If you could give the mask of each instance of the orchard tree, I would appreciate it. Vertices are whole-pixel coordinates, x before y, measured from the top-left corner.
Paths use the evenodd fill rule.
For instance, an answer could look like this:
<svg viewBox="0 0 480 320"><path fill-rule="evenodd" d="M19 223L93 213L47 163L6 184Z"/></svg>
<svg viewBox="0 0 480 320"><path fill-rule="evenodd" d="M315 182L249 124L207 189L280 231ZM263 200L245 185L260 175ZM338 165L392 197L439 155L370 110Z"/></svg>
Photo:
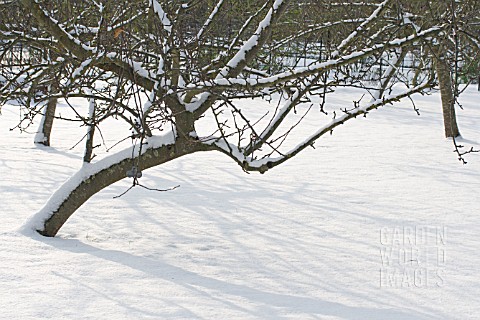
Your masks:
<svg viewBox="0 0 480 320"><path fill-rule="evenodd" d="M448 49L452 33L469 40L468 49L478 53L478 34L472 33L469 25L457 18L479 8L475 1L455 1L454 11L443 11L426 1L389 0L336 3L328 0L308 1L271 0L248 1L228 0L134 0L88 0L72 1L12 0L0 2L0 36L3 56L20 44L27 55L17 64L2 68L1 103L15 101L23 108L23 125L28 125L36 114L53 117L47 110L50 101L61 99L71 106L76 115L72 120L86 127L84 166L55 192L43 208L33 217L28 226L47 236L54 236L71 215L92 196L104 188L126 177L132 178L132 187L141 185L142 171L183 156L203 151L216 151L227 155L245 171L266 172L292 158L344 123L366 115L373 110L419 93L427 92L436 86L435 52L440 52L451 64L461 60L463 49L460 42L455 50ZM130 128L123 138L133 138L133 147L92 162L95 130L109 130L102 122L110 117L125 121ZM356 87L364 92L363 98L341 107L329 105L329 95L340 87ZM309 136L299 137L293 133L312 115L321 115L324 119ZM88 115L83 115L68 100L83 97L88 103ZM198 129L200 121L209 121L214 129L206 133ZM407 57L412 65L408 72L401 72L400 67Z"/></svg>

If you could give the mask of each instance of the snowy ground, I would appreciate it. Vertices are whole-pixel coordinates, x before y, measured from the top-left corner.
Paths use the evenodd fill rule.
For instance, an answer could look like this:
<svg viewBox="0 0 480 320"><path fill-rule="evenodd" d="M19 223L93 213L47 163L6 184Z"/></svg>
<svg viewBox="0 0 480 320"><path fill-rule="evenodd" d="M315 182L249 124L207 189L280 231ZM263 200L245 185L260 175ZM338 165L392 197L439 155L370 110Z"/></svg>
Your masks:
<svg viewBox="0 0 480 320"><path fill-rule="evenodd" d="M417 117L408 102L374 112L366 119L350 122L297 158L264 175L243 173L232 161L217 153L193 155L147 171L143 181L154 187L182 186L173 192L161 193L135 189L119 199L111 199L129 187L128 180L118 183L95 196L73 216L55 239L23 235L17 231L26 220L39 209L53 191L81 165L81 149L69 150L77 132L71 130L72 124L56 122L52 139L55 149L33 146L33 135L10 131L18 117L13 106L3 108L0 118L0 218L0 319L402 319L480 319L480 254L478 249L480 245L480 156L472 155L465 167L457 161L450 141L444 140L438 95L415 98L423 116ZM471 86L464 97L464 111L459 111L459 122L466 144L480 148L480 94ZM352 97L344 94L339 100L351 101Z"/></svg>

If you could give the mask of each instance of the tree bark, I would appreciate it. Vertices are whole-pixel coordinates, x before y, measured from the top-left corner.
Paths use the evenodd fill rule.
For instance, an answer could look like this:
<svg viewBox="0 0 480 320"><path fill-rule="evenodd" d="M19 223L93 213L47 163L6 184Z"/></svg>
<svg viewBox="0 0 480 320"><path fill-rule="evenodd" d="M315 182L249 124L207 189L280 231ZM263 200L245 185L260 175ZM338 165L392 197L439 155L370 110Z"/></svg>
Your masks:
<svg viewBox="0 0 480 320"><path fill-rule="evenodd" d="M50 97L45 107L45 113L44 111L42 122L39 131L40 131L36 138L35 143L42 144L46 146L50 146L50 140L53 123L56 110L57 102L57 98Z"/></svg>
<svg viewBox="0 0 480 320"><path fill-rule="evenodd" d="M134 163L138 163L141 171L164 163L180 157L184 155L200 151L207 151L207 148L193 140L178 139L175 144L149 149L138 159L138 156L134 158L125 158L117 162L112 164L106 168L95 171L79 181L72 191L69 192L65 199L58 201L63 195L62 187L66 191L73 182L69 180L56 192L45 206L44 210L53 206L57 208L49 212L49 217L44 220L43 227L34 226L41 235L50 237L54 237L70 216L92 196L106 187L126 177L127 171L131 169Z"/></svg>
<svg viewBox="0 0 480 320"><path fill-rule="evenodd" d="M435 65L440 89L444 124L445 135L447 138L460 136L460 134L457 123L456 119L455 106L455 100L454 91L450 69L447 63L443 54L437 51Z"/></svg>
<svg viewBox="0 0 480 320"><path fill-rule="evenodd" d="M94 140L95 128L95 124L93 123L88 125L88 130L86 138L85 151L84 155L83 160L86 163L90 163L93 157L93 150L94 146L93 144Z"/></svg>
<svg viewBox="0 0 480 320"><path fill-rule="evenodd" d="M95 101L93 98L89 98L89 117L88 122L89 120L86 138L85 151L83 161L86 163L90 163L93 157L94 142L94 138L96 125L96 106Z"/></svg>

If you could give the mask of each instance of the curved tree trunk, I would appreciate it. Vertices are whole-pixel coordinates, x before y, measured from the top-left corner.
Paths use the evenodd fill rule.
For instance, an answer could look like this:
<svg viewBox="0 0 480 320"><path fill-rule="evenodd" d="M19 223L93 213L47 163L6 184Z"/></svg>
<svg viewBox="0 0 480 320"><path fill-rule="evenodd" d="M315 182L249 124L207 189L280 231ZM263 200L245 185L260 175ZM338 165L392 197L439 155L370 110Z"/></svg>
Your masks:
<svg viewBox="0 0 480 320"><path fill-rule="evenodd" d="M460 134L457 123L456 119L455 106L455 101L454 90L449 66L448 65L443 54L438 50L435 65L438 78L441 96L443 116L444 120L445 135L447 138L460 136Z"/></svg>
<svg viewBox="0 0 480 320"><path fill-rule="evenodd" d="M174 144L164 145L156 147L152 147L144 146L148 149L139 157L131 158L132 151L131 148L101 160L94 164L87 164L75 175L63 184L52 196L41 211L36 214L27 224L24 228L33 229L45 236L52 237L56 235L59 230L73 213L92 196L106 187L126 177L127 171L131 170L134 163L138 163L141 170L147 169L156 166L187 154L206 150L202 145L189 140L179 139Z"/></svg>

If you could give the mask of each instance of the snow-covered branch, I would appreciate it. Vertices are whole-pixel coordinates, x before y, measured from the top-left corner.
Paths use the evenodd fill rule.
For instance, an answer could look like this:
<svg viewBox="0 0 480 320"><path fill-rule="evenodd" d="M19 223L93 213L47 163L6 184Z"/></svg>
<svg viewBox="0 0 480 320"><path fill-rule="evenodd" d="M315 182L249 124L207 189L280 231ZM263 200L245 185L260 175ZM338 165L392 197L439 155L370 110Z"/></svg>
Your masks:
<svg viewBox="0 0 480 320"><path fill-rule="evenodd" d="M321 137L326 134L331 132L337 127L345 123L350 120L366 114L370 111L378 108L401 100L414 94L423 92L429 88L433 88L433 84L429 82L406 90L402 93L390 95L381 99L376 100L366 105L355 107L342 115L333 119L327 124L318 129L315 133L308 137L296 146L287 152L282 152L282 155L277 157L266 157L259 160L245 154L244 150L239 149L235 145L226 143L224 139L209 139L209 142L206 142L211 148L222 152L227 155L240 165L245 171L257 171L263 173L276 166L281 164L295 156L305 149L311 146Z"/></svg>
<svg viewBox="0 0 480 320"><path fill-rule="evenodd" d="M445 29L441 25L418 33L410 35L404 38L396 39L361 50L353 52L335 59L331 59L323 62L317 62L305 67L300 67L293 70L262 78L221 78L187 86L187 89L193 90L216 89L224 90L229 89L246 89L251 88L258 89L270 87L296 79L326 72L356 62L380 52L390 49L410 45L418 41L420 41L441 33Z"/></svg>

